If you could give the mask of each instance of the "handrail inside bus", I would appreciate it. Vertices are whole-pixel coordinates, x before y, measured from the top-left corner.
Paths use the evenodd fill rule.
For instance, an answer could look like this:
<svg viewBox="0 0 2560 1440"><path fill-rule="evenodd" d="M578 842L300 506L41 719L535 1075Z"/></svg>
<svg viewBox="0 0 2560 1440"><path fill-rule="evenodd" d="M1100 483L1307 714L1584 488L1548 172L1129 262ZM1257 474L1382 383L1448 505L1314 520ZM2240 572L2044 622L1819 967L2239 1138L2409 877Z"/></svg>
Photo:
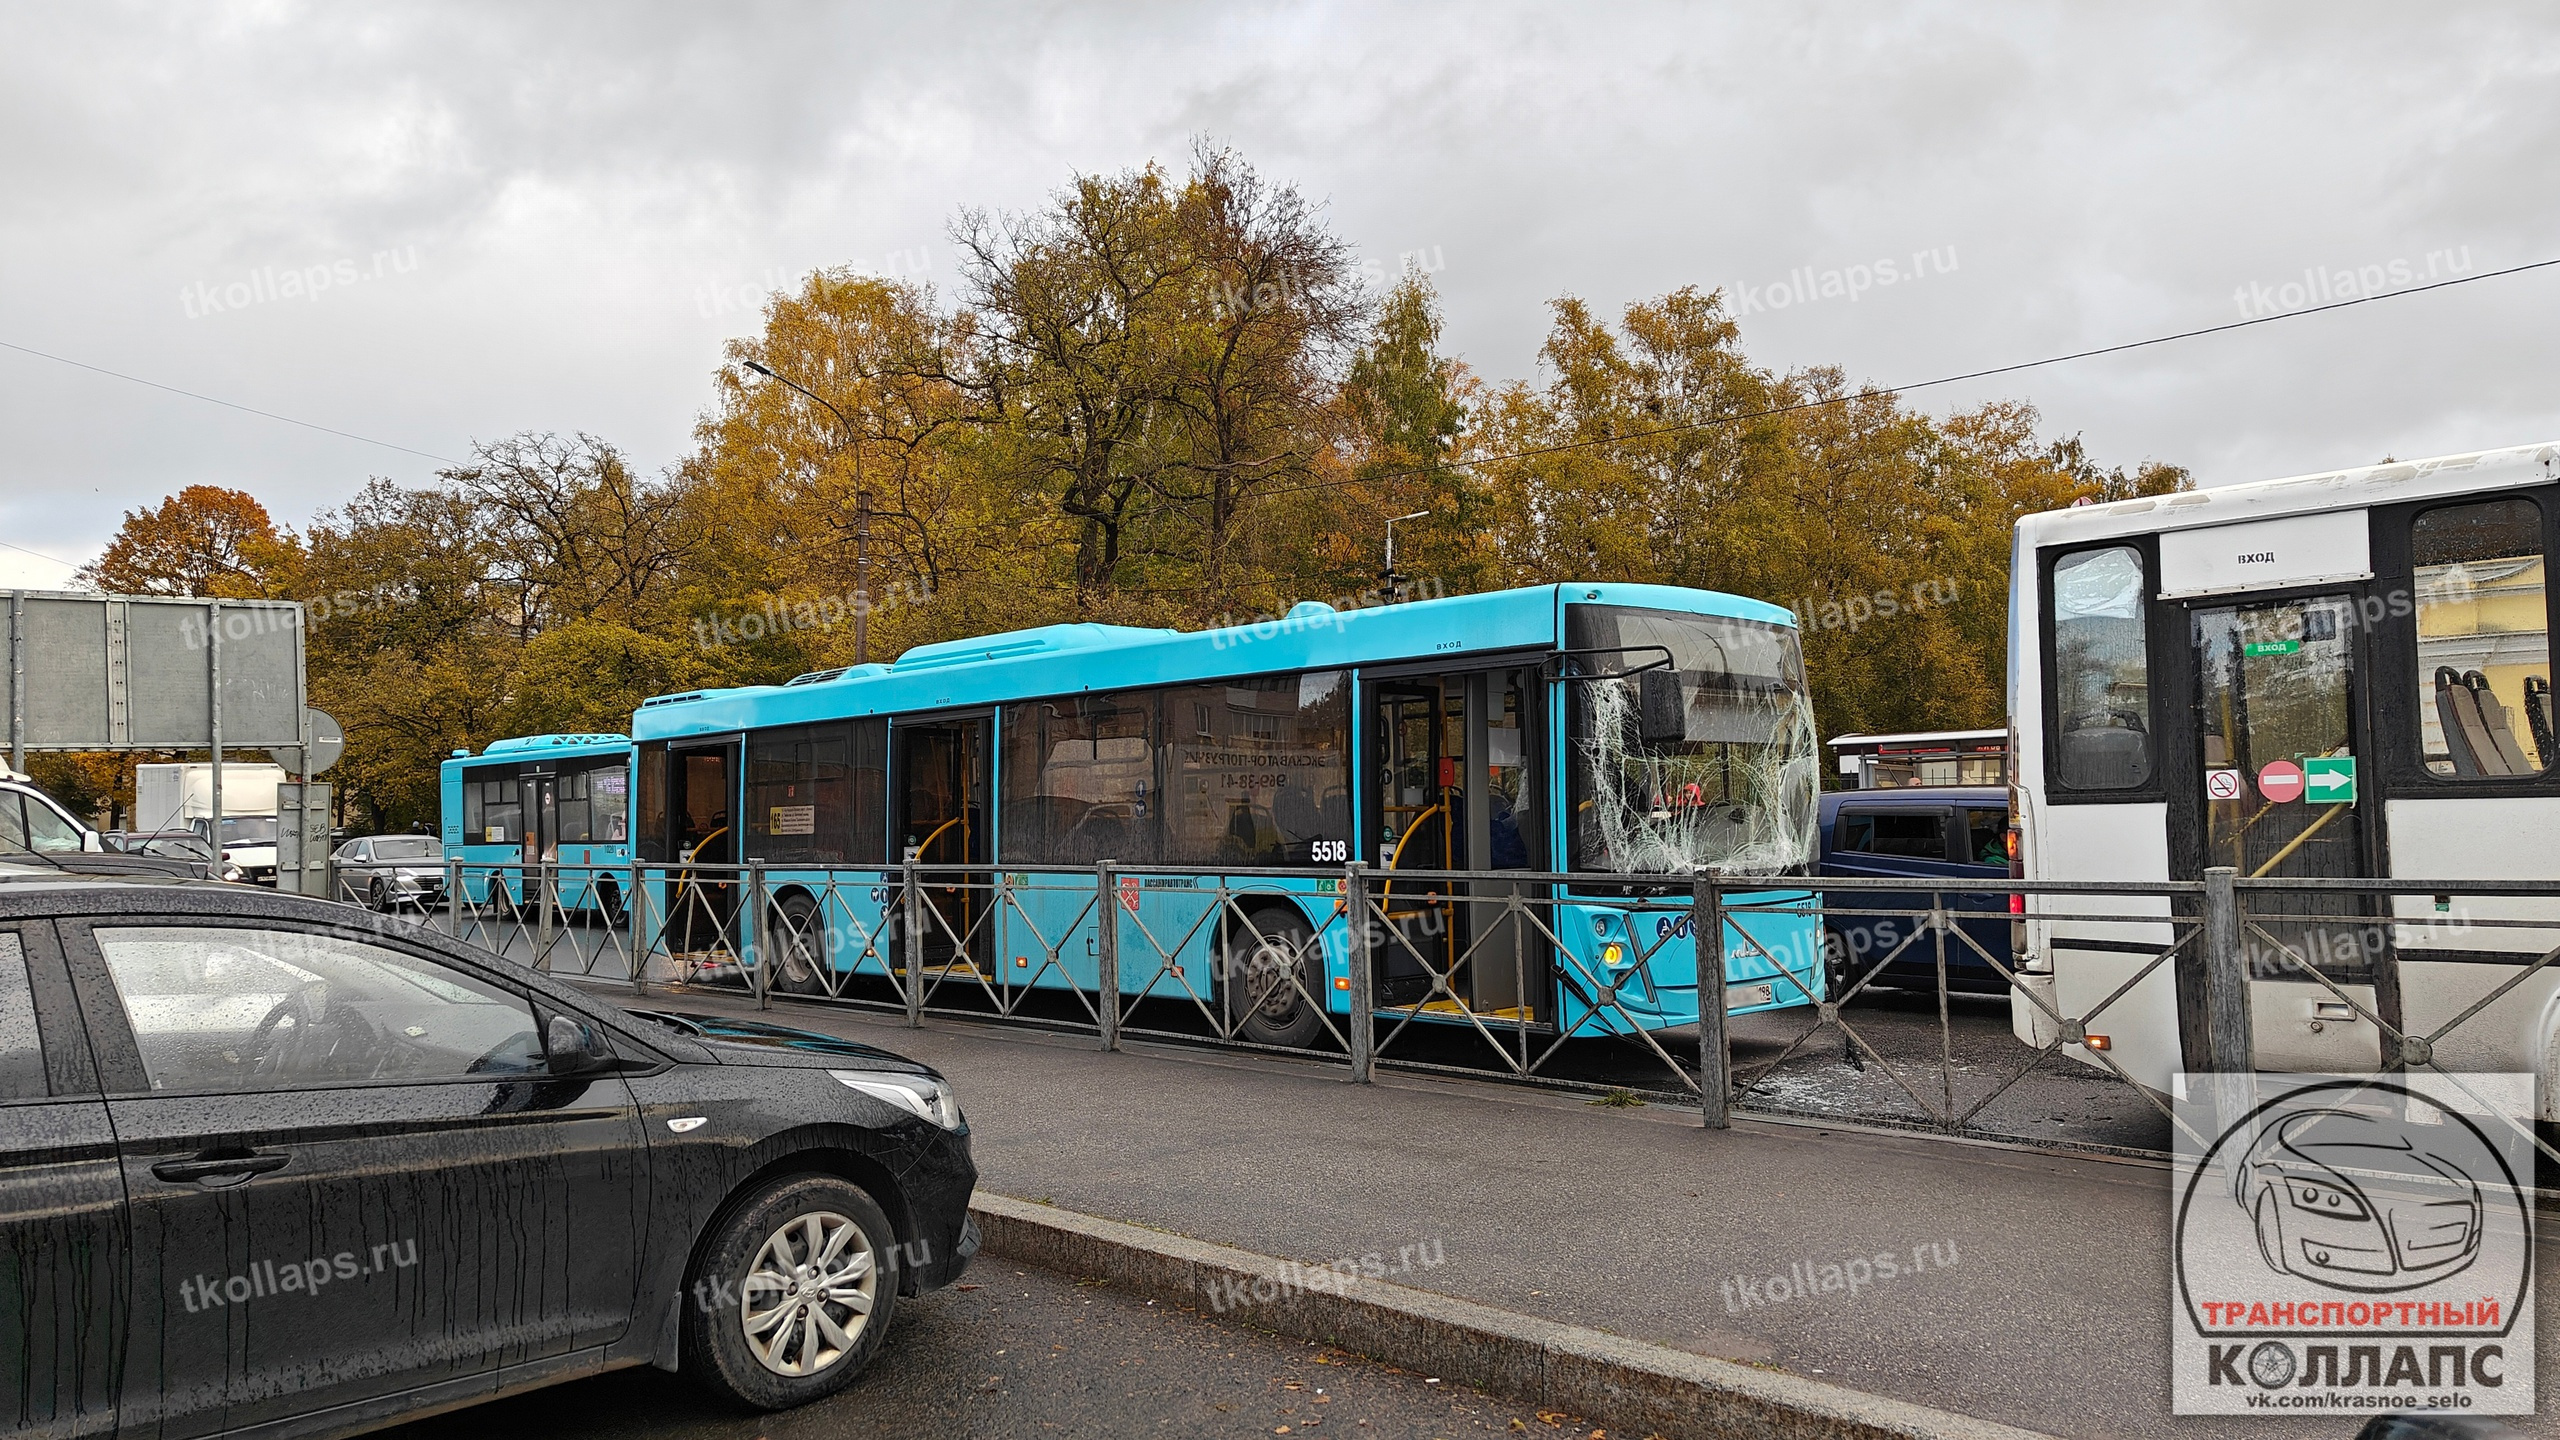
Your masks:
<svg viewBox="0 0 2560 1440"><path fill-rule="evenodd" d="M962 823L963 817L956 816L940 824L915 847L915 857L921 861L925 853L939 836L954 825ZM966 863L965 854L962 858L962 863Z"/></svg>

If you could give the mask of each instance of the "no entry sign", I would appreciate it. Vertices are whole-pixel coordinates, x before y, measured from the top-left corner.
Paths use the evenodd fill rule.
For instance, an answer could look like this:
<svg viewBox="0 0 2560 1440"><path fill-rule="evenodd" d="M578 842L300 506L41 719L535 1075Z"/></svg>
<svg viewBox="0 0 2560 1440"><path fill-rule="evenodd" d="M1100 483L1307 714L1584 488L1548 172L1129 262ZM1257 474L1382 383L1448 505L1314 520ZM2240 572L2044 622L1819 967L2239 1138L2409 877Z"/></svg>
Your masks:
<svg viewBox="0 0 2560 1440"><path fill-rule="evenodd" d="M2257 785L2260 793L2268 803L2285 803L2299 799L2304 792L2306 781L2303 769L2292 761L2280 761L2269 762L2258 772Z"/></svg>

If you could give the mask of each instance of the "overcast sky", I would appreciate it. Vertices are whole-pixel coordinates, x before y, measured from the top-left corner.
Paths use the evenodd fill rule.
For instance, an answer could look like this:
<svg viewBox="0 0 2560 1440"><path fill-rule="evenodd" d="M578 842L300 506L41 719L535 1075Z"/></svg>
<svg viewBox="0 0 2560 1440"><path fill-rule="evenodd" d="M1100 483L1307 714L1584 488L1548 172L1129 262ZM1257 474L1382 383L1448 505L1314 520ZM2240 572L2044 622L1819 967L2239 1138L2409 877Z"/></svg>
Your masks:
<svg viewBox="0 0 2560 1440"><path fill-rule="evenodd" d="M0 341L405 447L339 438L0 348L0 546L0 585L58 586L109 537L121 514L194 482L245 488L297 527L376 473L418 484L473 443L523 429L594 432L655 471L686 449L724 339L753 331L762 291L837 263L952 283L948 223L958 207L1028 208L1074 173L1181 160L1203 131L1326 205L1334 227L1385 271L1409 255L1434 272L1454 349L1488 378L1534 377L1549 298L1571 292L1606 312L1686 284L1729 287L1752 358L1779 367L1836 362L1856 380L1895 384L2240 318L2319 297L2281 289L2311 268L2418 282L2560 256L2560 12L2537 6L1378 6L266 5L0 7ZM2218 483L2560 437L2560 268L1916 396L1933 411L2016 396L2109 464L2164 458ZM1864 265L1862 292L1778 303L1776 282ZM287 274L326 271L325 291L268 298Z"/></svg>

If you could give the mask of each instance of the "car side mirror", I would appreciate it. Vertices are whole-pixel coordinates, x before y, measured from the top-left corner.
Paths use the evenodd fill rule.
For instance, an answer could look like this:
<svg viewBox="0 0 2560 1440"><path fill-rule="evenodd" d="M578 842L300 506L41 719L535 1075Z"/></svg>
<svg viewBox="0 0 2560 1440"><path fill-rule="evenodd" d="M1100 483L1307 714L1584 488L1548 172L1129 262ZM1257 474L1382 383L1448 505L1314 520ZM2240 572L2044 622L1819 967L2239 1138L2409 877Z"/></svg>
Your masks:
<svg viewBox="0 0 2560 1440"><path fill-rule="evenodd" d="M83 831L82 849L84 853L103 853L106 849L100 834L94 831Z"/></svg>
<svg viewBox="0 0 2560 1440"><path fill-rule="evenodd" d="M1680 743L1686 739L1686 714L1677 671L1667 668L1645 670L1637 677L1639 685L1639 728L1641 740L1648 746Z"/></svg>
<svg viewBox="0 0 2560 1440"><path fill-rule="evenodd" d="M593 1026L574 1016L554 1013L544 1027L549 1072L556 1077L568 1077L600 1073L614 1068L618 1061L606 1040Z"/></svg>

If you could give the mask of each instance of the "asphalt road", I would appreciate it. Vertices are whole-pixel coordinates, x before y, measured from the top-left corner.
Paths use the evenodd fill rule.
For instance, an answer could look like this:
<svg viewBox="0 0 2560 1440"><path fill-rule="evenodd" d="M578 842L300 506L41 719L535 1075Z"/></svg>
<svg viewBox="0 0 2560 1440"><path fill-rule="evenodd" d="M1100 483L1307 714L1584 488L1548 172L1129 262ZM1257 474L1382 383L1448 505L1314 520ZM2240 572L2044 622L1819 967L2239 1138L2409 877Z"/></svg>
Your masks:
<svg viewBox="0 0 2560 1440"><path fill-rule="evenodd" d="M856 1037L931 1062L957 1081L985 1188L1309 1264L1430 1244L1436 1263L1399 1277L1401 1283L1531 1316L1590 1327L2083 1440L2222 1440L2231 1424L2169 1415L2171 1175L2156 1163L2029 1152L1804 1123L1741 1119L1729 1132L1704 1130L1694 1109L1593 1107L1581 1096L1441 1077L1383 1073L1374 1086L1347 1085L1340 1065L1132 1042L1122 1054L1097 1053L1091 1039L935 1019L920 1031L872 1013L777 1000L771 1020ZM1899 1275L1866 1291L1773 1302L1746 1287L1795 1266L1891 1253ZM2252 1419L2247 1432L2267 1440L2344 1436L2353 1426L2287 1417ZM662 1008L754 1014L751 1001L702 991L652 997ZM2560 1281L2560 1251L2537 1254L2537 1288Z"/></svg>
<svg viewBox="0 0 2560 1440"><path fill-rule="evenodd" d="M381 1432L401 1440L483 1440L492 1435L623 1440L792 1440L843 1437L1194 1437L1351 1436L1379 1440L1490 1434L1587 1437L1594 1426L1470 1392L1322 1347L1289 1341L1196 1312L1134 1300L1102 1287L997 1262L981 1262L954 1288L902 1304L880 1357L856 1384L829 1400L796 1411L752 1416L720 1407L679 1377L641 1368L544 1390Z"/></svg>

